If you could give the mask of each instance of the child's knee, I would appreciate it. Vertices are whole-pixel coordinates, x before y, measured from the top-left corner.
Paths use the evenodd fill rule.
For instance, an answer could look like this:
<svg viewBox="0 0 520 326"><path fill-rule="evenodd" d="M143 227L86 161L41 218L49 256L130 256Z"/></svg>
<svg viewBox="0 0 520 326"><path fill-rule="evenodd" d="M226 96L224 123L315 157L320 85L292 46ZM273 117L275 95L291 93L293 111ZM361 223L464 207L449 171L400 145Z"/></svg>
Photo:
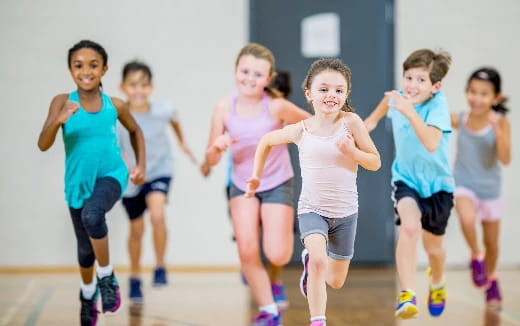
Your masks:
<svg viewBox="0 0 520 326"><path fill-rule="evenodd" d="M85 206L82 213L81 219L89 237L96 239L100 239L105 237L108 233L108 231L105 219L105 211L101 209L88 207Z"/></svg>
<svg viewBox="0 0 520 326"><path fill-rule="evenodd" d="M315 256L310 255L309 258L309 269L311 273L325 273L327 268L328 258L326 255L313 255Z"/></svg>
<svg viewBox="0 0 520 326"><path fill-rule="evenodd" d="M408 236L413 237L419 237L421 233L422 229L421 221L417 220L412 220L410 221L402 222L401 227L401 232Z"/></svg>
<svg viewBox="0 0 520 326"><path fill-rule="evenodd" d="M334 289L340 289L344 286L345 280L346 282L345 278L336 278L338 279L333 279L328 282L329 286L333 288Z"/></svg>
<svg viewBox="0 0 520 326"><path fill-rule="evenodd" d="M438 259L440 258L444 258L445 254L445 249L441 246L428 246L424 248L426 252L430 258Z"/></svg>

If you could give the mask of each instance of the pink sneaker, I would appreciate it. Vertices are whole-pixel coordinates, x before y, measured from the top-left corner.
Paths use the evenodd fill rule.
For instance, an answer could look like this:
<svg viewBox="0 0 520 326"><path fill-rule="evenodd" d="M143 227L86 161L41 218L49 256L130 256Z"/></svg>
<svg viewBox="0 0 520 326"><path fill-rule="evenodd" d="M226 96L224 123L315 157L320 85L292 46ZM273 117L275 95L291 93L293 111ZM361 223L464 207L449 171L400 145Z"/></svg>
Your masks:
<svg viewBox="0 0 520 326"><path fill-rule="evenodd" d="M323 321L314 321L308 326L326 326L326 323Z"/></svg>

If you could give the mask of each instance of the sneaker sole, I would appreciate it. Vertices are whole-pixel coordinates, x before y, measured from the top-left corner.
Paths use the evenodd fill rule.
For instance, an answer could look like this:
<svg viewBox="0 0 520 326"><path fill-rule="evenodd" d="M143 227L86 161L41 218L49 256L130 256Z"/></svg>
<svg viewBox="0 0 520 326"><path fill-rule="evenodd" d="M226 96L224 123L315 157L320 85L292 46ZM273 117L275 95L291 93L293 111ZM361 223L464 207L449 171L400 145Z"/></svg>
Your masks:
<svg viewBox="0 0 520 326"><path fill-rule="evenodd" d="M305 262L305 258L308 253L309 252L305 249L304 249L301 254L301 258L303 266L303 270L302 274L300 278L300 284L299 282L300 290L301 294L306 298L307 298L307 296L304 290L304 289L303 285L306 281L307 275L308 277L307 265Z"/></svg>
<svg viewBox="0 0 520 326"><path fill-rule="evenodd" d="M409 304L404 304L400 309L395 312L395 316L398 318L403 319L409 319L416 318L418 315L418 309L415 305L408 303Z"/></svg>

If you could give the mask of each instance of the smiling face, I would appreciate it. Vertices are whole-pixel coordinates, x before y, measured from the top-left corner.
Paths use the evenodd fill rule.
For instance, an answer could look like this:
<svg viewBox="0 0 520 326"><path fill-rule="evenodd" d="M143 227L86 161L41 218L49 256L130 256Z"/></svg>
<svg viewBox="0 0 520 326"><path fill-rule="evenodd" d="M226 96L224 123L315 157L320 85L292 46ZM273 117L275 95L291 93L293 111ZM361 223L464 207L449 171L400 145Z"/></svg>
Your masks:
<svg viewBox="0 0 520 326"><path fill-rule="evenodd" d="M71 75L78 88L85 91L97 90L101 82L101 79L108 69L108 66L106 66L102 56L96 51L90 48L81 48L72 54L69 68Z"/></svg>
<svg viewBox="0 0 520 326"><path fill-rule="evenodd" d="M420 67L412 68L405 71L403 75L402 84L403 91L405 96L415 105L421 104L425 102L430 99L432 95L438 92L441 86L441 82L439 81L433 84L432 83L430 77L430 73L428 69Z"/></svg>
<svg viewBox="0 0 520 326"><path fill-rule="evenodd" d="M489 81L476 79L472 79L468 84L466 91L466 97L472 113L480 115L481 114L488 114L492 107L492 106L496 104L497 100L499 94L496 93L493 84Z"/></svg>
<svg viewBox="0 0 520 326"><path fill-rule="evenodd" d="M316 113L320 112L327 115L337 113L342 109L347 99L349 87L345 78L340 72L331 70L325 70L315 75L310 86L310 89L305 89L305 95L308 102L310 102L313 108Z"/></svg>
<svg viewBox="0 0 520 326"><path fill-rule="evenodd" d="M150 78L144 71L139 70L135 70L127 73L120 87L122 91L126 96L130 105L133 107L138 107L147 106L149 97L151 95L153 88Z"/></svg>
<svg viewBox="0 0 520 326"><path fill-rule="evenodd" d="M235 69L235 76L236 86L240 94L247 96L257 96L261 95L269 84L271 80L271 65L267 60L258 58L252 55L244 55L239 59Z"/></svg>

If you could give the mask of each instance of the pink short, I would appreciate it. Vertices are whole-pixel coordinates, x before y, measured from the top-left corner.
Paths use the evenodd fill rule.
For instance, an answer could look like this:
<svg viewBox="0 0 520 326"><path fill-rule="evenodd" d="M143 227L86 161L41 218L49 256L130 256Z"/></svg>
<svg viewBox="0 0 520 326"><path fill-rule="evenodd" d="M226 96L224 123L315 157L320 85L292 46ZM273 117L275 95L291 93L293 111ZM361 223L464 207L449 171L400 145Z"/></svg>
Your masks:
<svg viewBox="0 0 520 326"><path fill-rule="evenodd" d="M455 200L456 202L457 197L467 197L471 199L475 205L477 218L480 221L494 222L500 219L504 212L504 204L502 198L499 198L491 200L486 200L478 198L475 193L471 190L467 188L461 186L457 186L454 193Z"/></svg>

